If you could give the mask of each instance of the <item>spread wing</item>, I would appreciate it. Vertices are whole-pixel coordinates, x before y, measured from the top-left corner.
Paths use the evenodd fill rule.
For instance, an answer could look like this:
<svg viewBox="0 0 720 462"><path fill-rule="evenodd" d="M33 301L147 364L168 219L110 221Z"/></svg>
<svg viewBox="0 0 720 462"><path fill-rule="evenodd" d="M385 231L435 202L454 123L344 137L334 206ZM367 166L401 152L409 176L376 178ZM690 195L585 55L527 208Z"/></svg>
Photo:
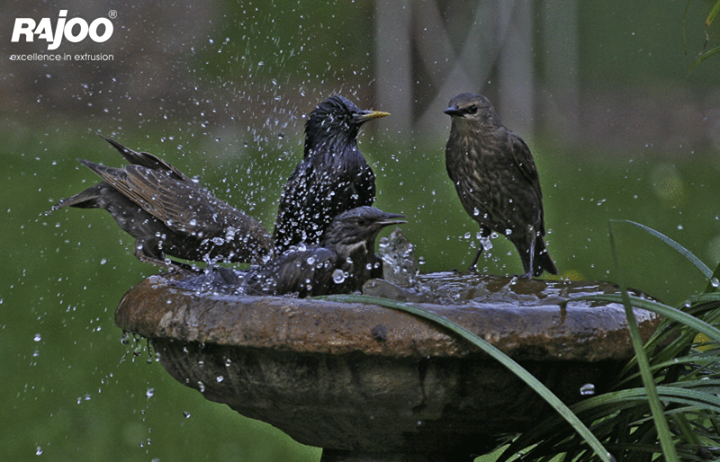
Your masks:
<svg viewBox="0 0 720 462"><path fill-rule="evenodd" d="M123 145L112 139L99 135L114 147L129 163L142 166L152 170L169 172L171 177L184 182L188 182L192 181L189 177L164 160L152 154L144 152L137 152Z"/></svg>
<svg viewBox="0 0 720 462"><path fill-rule="evenodd" d="M211 232L220 230L222 224L215 220L216 212L209 195L207 191L196 186L174 179L169 172L153 170L139 165L130 165L123 169L101 166L85 160L79 160L96 173L107 183L154 216L164 222L167 226L175 231L190 234Z"/></svg>

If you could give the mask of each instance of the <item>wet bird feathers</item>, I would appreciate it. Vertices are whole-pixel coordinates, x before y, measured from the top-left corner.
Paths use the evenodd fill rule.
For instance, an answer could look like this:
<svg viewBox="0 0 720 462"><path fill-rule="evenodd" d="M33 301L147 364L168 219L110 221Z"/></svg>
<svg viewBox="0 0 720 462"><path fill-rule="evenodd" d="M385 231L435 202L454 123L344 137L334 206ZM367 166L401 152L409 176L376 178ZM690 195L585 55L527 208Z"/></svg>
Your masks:
<svg viewBox="0 0 720 462"><path fill-rule="evenodd" d="M357 146L357 137L360 126L369 120L387 115L387 113L360 110L353 102L336 95L323 101L310 113L306 122L304 156L289 178L281 195L273 237L275 248L281 252L296 244L303 242L311 245L317 243L334 217L355 207L372 205L375 198L375 176Z"/></svg>
<svg viewBox="0 0 720 462"><path fill-rule="evenodd" d="M444 112L452 117L451 131L446 147L446 168L465 210L480 226L481 234L488 237L492 231L503 234L515 245L521 258L526 276L539 276L544 270L557 275L557 270L545 247L543 238L545 230L541 188L536 166L529 148L521 138L502 125L490 102L484 96L468 93L463 93L453 98ZM473 268L482 250L482 244L471 266Z"/></svg>
<svg viewBox="0 0 720 462"><path fill-rule="evenodd" d="M373 207L365 206L354 208L335 217L317 245L292 247L261 267L251 268L246 278L246 286L249 293L279 294L296 293L300 296L346 293L358 290L371 276L375 260L374 249L377 235L384 227L405 222L396 220L403 215L385 213Z"/></svg>
<svg viewBox="0 0 720 462"><path fill-rule="evenodd" d="M61 200L50 211L69 206L80 208L102 208L108 210L121 228L136 239L134 254L142 261L160 266L187 266L165 259L166 255L191 261L216 260L235 262L257 262L272 249L270 235L261 224L243 212L216 198L207 190L199 186L196 182L163 160L151 154L133 151L112 140L105 138L131 163L123 168L106 167L86 160L78 160L102 178L103 182L69 198Z"/></svg>

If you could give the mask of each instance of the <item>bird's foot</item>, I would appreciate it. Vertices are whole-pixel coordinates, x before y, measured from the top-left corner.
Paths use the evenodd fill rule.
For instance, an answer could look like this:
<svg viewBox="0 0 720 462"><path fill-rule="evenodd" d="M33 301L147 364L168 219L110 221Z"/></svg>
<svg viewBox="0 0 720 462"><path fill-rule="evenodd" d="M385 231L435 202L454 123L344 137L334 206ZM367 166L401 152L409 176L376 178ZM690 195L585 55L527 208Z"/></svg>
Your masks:
<svg viewBox="0 0 720 462"><path fill-rule="evenodd" d="M167 267L170 272L176 272L185 276L196 275L204 271L196 266L181 262L169 259L165 259L164 265L161 266Z"/></svg>

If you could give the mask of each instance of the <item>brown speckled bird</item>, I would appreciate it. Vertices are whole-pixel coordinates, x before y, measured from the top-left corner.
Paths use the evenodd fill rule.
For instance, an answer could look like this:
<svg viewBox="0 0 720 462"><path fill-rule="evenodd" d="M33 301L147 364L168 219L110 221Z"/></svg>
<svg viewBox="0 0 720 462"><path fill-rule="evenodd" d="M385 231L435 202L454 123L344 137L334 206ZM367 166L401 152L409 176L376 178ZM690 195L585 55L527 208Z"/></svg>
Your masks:
<svg viewBox="0 0 720 462"><path fill-rule="evenodd" d="M105 138L131 164L123 168L106 167L83 159L79 160L104 180L100 183L69 198L61 200L46 213L66 207L89 208L101 208L107 210L122 229L135 238L134 255L141 261L158 266L188 270L189 265L167 258L169 256L190 261L259 262L271 251L272 243L270 233L256 220L215 197L196 182L160 158L148 153L134 151L110 139Z"/></svg>
<svg viewBox="0 0 720 462"><path fill-rule="evenodd" d="M296 293L300 297L330 294L341 294L353 292L361 289L363 285L371 276L375 262L375 241L380 231L388 225L405 223L400 215L383 212L374 207L364 206L352 209L335 217L317 245L292 247L263 266L251 268L245 276L246 291L251 294L267 294L278 295Z"/></svg>
<svg viewBox="0 0 720 462"><path fill-rule="evenodd" d="M515 246L521 258L526 277L539 276L545 271L557 275L557 269L544 244L545 230L541 188L537 170L529 148L521 138L502 125L490 101L485 96L469 93L462 93L450 100L449 106L444 112L452 117L452 125L446 148L446 163L447 171L455 186L461 202L467 212L480 226L482 236L487 237L494 231L507 237ZM483 248L482 243L470 267L473 271Z"/></svg>

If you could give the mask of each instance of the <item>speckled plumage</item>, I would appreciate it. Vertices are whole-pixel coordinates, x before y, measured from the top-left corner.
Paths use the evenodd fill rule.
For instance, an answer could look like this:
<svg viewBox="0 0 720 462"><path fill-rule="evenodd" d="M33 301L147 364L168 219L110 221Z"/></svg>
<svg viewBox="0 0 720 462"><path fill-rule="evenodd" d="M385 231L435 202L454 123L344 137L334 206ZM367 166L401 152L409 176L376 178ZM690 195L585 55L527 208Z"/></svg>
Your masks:
<svg viewBox="0 0 720 462"><path fill-rule="evenodd" d="M311 245L317 244L334 217L353 208L372 205L375 198L375 176L357 146L357 137L360 126L370 120L388 115L384 112L360 110L355 104L337 94L321 102L309 115L306 123L304 157L291 175L282 193L273 234L273 239L276 251L280 252L300 243Z"/></svg>
<svg viewBox="0 0 720 462"><path fill-rule="evenodd" d="M105 181L80 193L58 202L49 212L69 206L80 208L101 208L108 211L122 229L135 238L134 254L141 261L163 267L187 269L188 265L165 258L169 256L193 261L259 262L271 251L271 236L260 223L243 212L216 198L196 182L166 162L152 154L134 151L106 138L131 164L123 168L106 167L86 160L78 159Z"/></svg>
<svg viewBox="0 0 720 462"><path fill-rule="evenodd" d="M544 270L557 275L557 270L545 247L544 240L545 230L541 188L536 166L528 146L521 138L502 125L490 101L482 95L463 93L453 98L445 112L452 117L452 125L446 148L446 168L466 212L480 225L482 236L487 236L493 231L505 236L517 247L526 276L540 276ZM482 245L471 266L475 265L482 250Z"/></svg>
<svg viewBox="0 0 720 462"><path fill-rule="evenodd" d="M364 206L349 210L335 217L323 235L318 245L292 247L263 266L251 268L245 277L246 291L251 294L269 294L278 295L294 293L301 297L321 295L350 293L361 289L362 285L370 278L375 262L375 242L378 234L386 226L405 222L396 220L404 216L382 212L374 207Z"/></svg>

